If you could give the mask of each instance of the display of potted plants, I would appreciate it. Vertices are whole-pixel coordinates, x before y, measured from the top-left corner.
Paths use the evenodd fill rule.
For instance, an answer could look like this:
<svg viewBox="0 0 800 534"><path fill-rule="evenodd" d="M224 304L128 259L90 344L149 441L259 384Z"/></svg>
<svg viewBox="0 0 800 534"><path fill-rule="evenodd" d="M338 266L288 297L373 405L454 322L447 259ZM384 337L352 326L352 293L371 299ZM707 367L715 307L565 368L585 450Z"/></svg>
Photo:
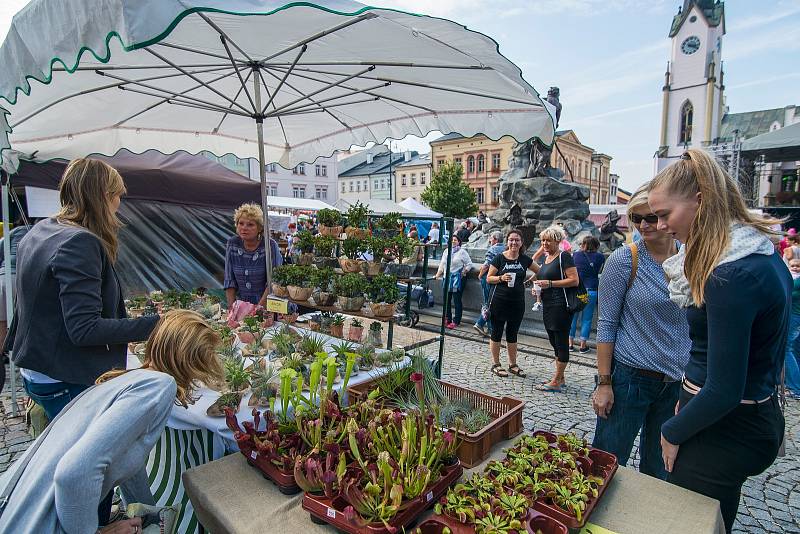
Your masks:
<svg viewBox="0 0 800 534"><path fill-rule="evenodd" d="M328 267L315 269L312 274L313 296L314 302L317 306L328 307L333 306L336 300L336 294L334 284L337 276L332 268Z"/></svg>
<svg viewBox="0 0 800 534"><path fill-rule="evenodd" d="M387 319L393 317L396 311L396 304L400 299L400 292L397 286L397 280L395 276L382 274L374 277L370 282L367 292L368 297L370 301L370 306L373 316L382 319Z"/></svg>
<svg viewBox="0 0 800 534"><path fill-rule="evenodd" d="M361 370L371 370L375 365L376 354L375 349L372 345L368 344L364 344L355 351L358 355L358 362Z"/></svg>
<svg viewBox="0 0 800 534"><path fill-rule="evenodd" d="M396 259L397 263L387 263L385 271L388 274L392 274L399 278L406 279L411 277L416 267L416 260L414 255L416 250L415 241L403 235L399 235L392 239L391 244L391 249ZM414 259L413 264L408 260L413 257Z"/></svg>
<svg viewBox="0 0 800 534"><path fill-rule="evenodd" d="M342 310L351 312L360 311L365 302L364 293L368 284L367 279L359 273L349 273L336 278L334 285L338 303Z"/></svg>
<svg viewBox="0 0 800 534"><path fill-rule="evenodd" d="M343 316L337 313L332 319L330 325L330 335L334 337L341 338L343 337L343 333L344 325L345 321Z"/></svg>
<svg viewBox="0 0 800 534"><path fill-rule="evenodd" d="M313 263L318 268L328 267L335 268L338 266L338 259L333 257L338 243L336 238L330 236L318 235L314 239L314 255L315 255Z"/></svg>
<svg viewBox="0 0 800 534"><path fill-rule="evenodd" d="M381 237L373 236L367 240L367 249L372 256L372 260L366 263L364 270L364 274L368 276L374 276L380 274L384 267L383 263L387 250L391 245L391 241Z"/></svg>
<svg viewBox="0 0 800 534"><path fill-rule="evenodd" d="M356 203L350 205L347 211L346 216L348 226L345 231L348 238L365 239L371 234L367 227L368 221L368 217L371 212L368 207L363 204L359 201L354 202Z"/></svg>
<svg viewBox="0 0 800 534"><path fill-rule="evenodd" d="M304 265L290 266L290 282L287 286L289 296L292 300L299 301L307 301L311 296L313 289L313 277L315 270L314 266Z"/></svg>
<svg viewBox="0 0 800 534"><path fill-rule="evenodd" d="M377 347L382 347L383 345L381 333L383 328L382 322L378 321L373 321L369 327L368 334L365 342ZM391 363L391 357L387 363Z"/></svg>
<svg viewBox="0 0 800 534"><path fill-rule="evenodd" d="M353 318L350 323L347 339L356 343L360 343L362 339L363 333L363 325L362 321L357 318Z"/></svg>
<svg viewBox="0 0 800 534"><path fill-rule="evenodd" d="M297 254L294 259L295 264L303 266L312 265L314 258L313 252L315 244L315 240L313 234L307 230L300 230L295 236L298 240L296 247L300 250L300 254Z"/></svg>
<svg viewBox="0 0 800 534"><path fill-rule="evenodd" d="M342 242L341 250L342 254L338 260L341 269L346 273L358 273L362 271L362 265L366 261L361 257L367 248L364 240L349 237Z"/></svg>
<svg viewBox="0 0 800 534"><path fill-rule="evenodd" d="M390 239L402 234L402 215L398 212L389 212L377 219L377 223L373 222L373 235Z"/></svg>
<svg viewBox="0 0 800 534"><path fill-rule="evenodd" d="M317 217L319 224L319 231L322 236L329 236L334 238L338 238L342 232L341 218L342 219L341 213L338 210L329 208L325 208L317 211Z"/></svg>
<svg viewBox="0 0 800 534"><path fill-rule="evenodd" d="M283 265L272 268L272 294L278 297L284 298L289 297L287 287L291 280L291 265Z"/></svg>

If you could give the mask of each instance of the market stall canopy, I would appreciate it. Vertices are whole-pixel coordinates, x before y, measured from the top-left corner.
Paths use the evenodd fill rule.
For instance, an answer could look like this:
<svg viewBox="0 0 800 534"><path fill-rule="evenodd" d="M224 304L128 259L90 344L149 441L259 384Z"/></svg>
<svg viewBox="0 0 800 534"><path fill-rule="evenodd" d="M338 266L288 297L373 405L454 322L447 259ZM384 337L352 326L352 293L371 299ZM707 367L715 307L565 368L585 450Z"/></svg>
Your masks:
<svg viewBox="0 0 800 534"><path fill-rule="evenodd" d="M410 196L398 204L413 212L413 214L422 217L442 218L442 214L432 210L416 200Z"/></svg>
<svg viewBox="0 0 800 534"><path fill-rule="evenodd" d="M457 132L467 137L481 133L495 140L507 134L520 141L537 138L550 145L554 139L553 110L523 78L520 69L499 53L495 40L449 20L366 6L349 0L332 0L310 3L275 0L33 0L15 16L0 52L0 164L10 146L27 153L38 151L39 160L68 159L94 153L111 155L124 147L138 154L152 148L168 154L182 149L194 154L207 150L219 156L229 153L291 168L341 149L436 131ZM256 141L263 130L263 143Z"/></svg>
<svg viewBox="0 0 800 534"><path fill-rule="evenodd" d="M268 202L270 207L275 208L291 210L310 211L318 211L322 209L336 209L335 207L320 200L314 199L296 198L290 197L268 196Z"/></svg>
<svg viewBox="0 0 800 534"><path fill-rule="evenodd" d="M127 190L125 198L131 200L156 201L221 209L233 209L247 202L260 203L260 187L258 183L202 156L193 156L182 151L168 156L152 150L137 155L124 150L112 157L92 156L107 162L122 174ZM57 189L67 164L65 160L53 160L40 163L21 159L18 171L11 179L12 185L50 189Z"/></svg>
<svg viewBox="0 0 800 534"><path fill-rule="evenodd" d="M405 216L412 216L416 215L414 212L393 201L384 199L365 199L359 201L370 209L372 214L379 215L395 212ZM336 202L336 206L341 212L345 212L355 201L351 202L341 198Z"/></svg>
<svg viewBox="0 0 800 534"><path fill-rule="evenodd" d="M796 123L776 130L759 135L746 140L742 144L741 152L743 156L752 159L763 155L766 162L800 161L800 123Z"/></svg>

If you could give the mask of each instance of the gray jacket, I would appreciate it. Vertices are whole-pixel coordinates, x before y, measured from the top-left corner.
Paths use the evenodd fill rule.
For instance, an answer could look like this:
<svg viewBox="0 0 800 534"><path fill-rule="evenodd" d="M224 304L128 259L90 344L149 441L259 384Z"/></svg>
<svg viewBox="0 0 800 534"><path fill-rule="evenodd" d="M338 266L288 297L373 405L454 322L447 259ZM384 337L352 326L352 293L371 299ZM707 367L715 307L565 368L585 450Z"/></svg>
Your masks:
<svg viewBox="0 0 800 534"><path fill-rule="evenodd" d="M20 242L17 254L16 307L15 319L17 324L13 339L13 359L17 366L43 373L56 380L79 384L92 384L99 375L113 368L125 369L126 363L127 342L146 340L158 320L157 316L128 319L116 273L97 236L83 228L59 223L52 217L36 224Z"/></svg>
<svg viewBox="0 0 800 534"><path fill-rule="evenodd" d="M98 507L101 499L120 484L126 501L154 504L145 469L148 454L163 431L175 400L176 385L171 375L149 370L133 370L88 391L57 420L28 464L12 493L0 521L0 532L20 534L57 533L94 534L98 527ZM31 452L30 448L0 479L0 494L11 480L23 459Z"/></svg>

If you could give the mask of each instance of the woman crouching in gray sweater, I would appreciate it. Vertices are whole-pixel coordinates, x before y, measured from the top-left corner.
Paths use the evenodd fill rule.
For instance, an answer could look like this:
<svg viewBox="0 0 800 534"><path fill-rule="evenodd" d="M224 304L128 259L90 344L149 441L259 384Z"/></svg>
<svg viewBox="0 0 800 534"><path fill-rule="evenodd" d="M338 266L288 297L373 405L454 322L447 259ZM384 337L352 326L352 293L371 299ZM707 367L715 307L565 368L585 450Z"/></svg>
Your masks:
<svg viewBox="0 0 800 534"><path fill-rule="evenodd" d="M144 470L148 454L163 431L173 404L185 406L193 401L194 383L214 384L223 381L223 370L214 352L220 341L218 336L197 313L185 310L175 310L164 315L149 338L142 368L130 371L114 370L99 377L96 384L78 398L54 421L37 449L30 448L0 480L0 492L4 495L19 469L24 469L9 497L9 501L0 518L0 532L29 533L139 533L142 521L138 518L107 524L110 510L99 510L99 504L119 485L126 501L155 505ZM24 460L33 450L33 456L25 467Z"/></svg>

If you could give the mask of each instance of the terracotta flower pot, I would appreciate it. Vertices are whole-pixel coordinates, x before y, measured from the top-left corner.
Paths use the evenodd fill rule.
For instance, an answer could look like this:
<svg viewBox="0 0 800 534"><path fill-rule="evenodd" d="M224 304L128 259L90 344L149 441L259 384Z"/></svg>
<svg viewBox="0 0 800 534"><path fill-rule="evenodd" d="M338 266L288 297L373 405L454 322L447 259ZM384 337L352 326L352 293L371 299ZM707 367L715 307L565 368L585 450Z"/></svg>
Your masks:
<svg viewBox="0 0 800 534"><path fill-rule="evenodd" d="M346 273L357 273L362 271L361 265L363 262L363 260L355 260L348 258L342 255L339 259L339 264L342 270Z"/></svg>
<svg viewBox="0 0 800 534"><path fill-rule="evenodd" d="M331 336L339 338L343 338L343 332L344 326L343 324L341 325L331 325L330 328L330 332Z"/></svg>
<svg viewBox="0 0 800 534"><path fill-rule="evenodd" d="M378 303L373 302L369 303L373 316L384 319L390 318L394 316L396 309L396 303L391 303L391 304L383 302Z"/></svg>
<svg viewBox="0 0 800 534"><path fill-rule="evenodd" d="M365 229L352 227L347 227L345 231L348 238L365 239L370 236L371 233L369 229Z"/></svg>
<svg viewBox="0 0 800 534"><path fill-rule="evenodd" d="M277 284L273 282L272 285L272 294L276 296L276 297L285 298L289 296L288 291L286 286L282 286Z"/></svg>
<svg viewBox="0 0 800 534"><path fill-rule="evenodd" d="M337 238L342 234L343 228L342 226L338 226L332 227L320 225L319 229L319 233L324 236L331 236Z"/></svg>
<svg viewBox="0 0 800 534"><path fill-rule="evenodd" d="M301 301L307 301L310 297L314 288L305 288L297 286L287 286L289 296L292 300Z"/></svg>
<svg viewBox="0 0 800 534"><path fill-rule="evenodd" d="M268 328L274 325L274 317L273 313L268 313L265 317L262 323L262 327L264 328Z"/></svg>
<svg viewBox="0 0 800 534"><path fill-rule="evenodd" d="M355 312L360 311L363 306L365 301L364 297L347 297L339 296L337 299L339 305L343 311Z"/></svg>
<svg viewBox="0 0 800 534"><path fill-rule="evenodd" d="M366 262L363 266L363 271L365 275L370 276L375 276L382 273L384 266L381 262Z"/></svg>
<svg viewBox="0 0 800 534"><path fill-rule="evenodd" d="M347 339L354 342L359 343L361 342L363 333L363 327L358 327L350 326L348 331L348 335Z"/></svg>
<svg viewBox="0 0 800 534"><path fill-rule="evenodd" d="M236 335L240 342L246 345L251 343L255 341L255 337L254 334L248 331L240 331L236 333Z"/></svg>

